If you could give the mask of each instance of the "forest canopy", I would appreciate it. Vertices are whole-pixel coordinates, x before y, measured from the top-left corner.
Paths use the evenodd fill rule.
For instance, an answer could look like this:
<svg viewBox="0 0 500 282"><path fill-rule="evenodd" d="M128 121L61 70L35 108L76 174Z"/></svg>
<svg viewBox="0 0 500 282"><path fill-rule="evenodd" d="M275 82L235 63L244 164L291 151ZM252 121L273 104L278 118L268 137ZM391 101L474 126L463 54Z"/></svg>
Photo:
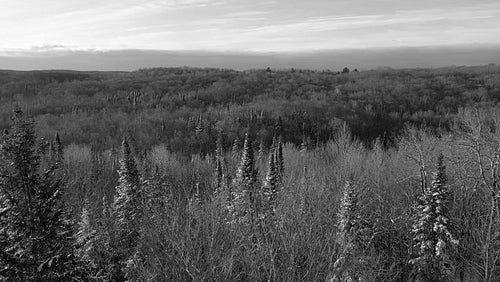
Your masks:
<svg viewBox="0 0 500 282"><path fill-rule="evenodd" d="M452 281L497 281L500 276L500 67L492 66L433 69L355 71L255 70L242 72L213 69L146 69L133 72L5 71L0 72L0 112L2 132L0 138L0 281Z"/></svg>
<svg viewBox="0 0 500 282"><path fill-rule="evenodd" d="M349 72L298 70L259 70L237 71L224 69L174 68L141 69L133 72L17 71L0 71L0 128L7 128L13 105L18 105L37 122L37 129L41 137L48 138L58 132L67 143L89 144L96 150L118 148L123 135L132 134L136 145L142 150L158 144L165 144L170 150L187 155L201 152L206 153L214 149L217 134L222 130L227 136L224 141L228 144L238 137L242 139L247 127L255 131L259 138L271 143L273 126L280 120L283 140L298 146L304 142L312 146L324 143L333 137L344 122L348 124L354 136L368 144L379 138L387 145L391 145L407 123L432 129L449 129L452 121L459 108L469 106L496 106L500 101L500 67L495 65L473 67L452 67L437 69L381 69L369 71Z"/></svg>

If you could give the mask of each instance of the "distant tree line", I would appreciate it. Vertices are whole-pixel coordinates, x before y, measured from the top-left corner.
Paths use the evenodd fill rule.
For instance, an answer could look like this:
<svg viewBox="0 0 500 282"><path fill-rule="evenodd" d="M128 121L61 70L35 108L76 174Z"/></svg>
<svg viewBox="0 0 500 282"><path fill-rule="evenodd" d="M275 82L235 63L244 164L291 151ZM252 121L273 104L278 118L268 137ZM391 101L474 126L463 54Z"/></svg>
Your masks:
<svg viewBox="0 0 500 282"><path fill-rule="evenodd" d="M439 69L407 69L399 70L383 69L371 71L337 73L332 71L288 70L253 70L240 72L231 70L184 68L166 68L146 69L130 72L78 72L66 71L0 72L0 128L7 128L12 107L17 104L37 121L37 130L42 137L49 138L57 132L69 143L90 144L97 150L119 149L122 136L132 132L138 151L144 151L158 144L166 144L170 150L189 156L194 153L208 153L214 150L218 132L222 129L228 137L223 142L230 142L238 137L241 141L249 126L269 146L272 141L274 126L279 119L283 127L281 134L284 142L313 147L328 142L345 121L350 127L353 135L367 145L379 137L386 146L393 145L407 123L435 130L449 130L458 108L475 105L480 107L497 105L500 98L500 68L494 65L478 67L454 67Z"/></svg>

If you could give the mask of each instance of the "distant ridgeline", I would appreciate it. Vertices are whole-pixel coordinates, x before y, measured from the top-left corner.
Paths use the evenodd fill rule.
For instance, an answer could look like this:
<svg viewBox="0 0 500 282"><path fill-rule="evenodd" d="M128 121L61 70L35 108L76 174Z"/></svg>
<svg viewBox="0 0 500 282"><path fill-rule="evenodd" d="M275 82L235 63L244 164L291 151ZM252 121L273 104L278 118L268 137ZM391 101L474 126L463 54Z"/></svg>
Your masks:
<svg viewBox="0 0 500 282"><path fill-rule="evenodd" d="M39 136L47 138L58 132L66 143L86 143L99 150L117 147L124 135L134 137L133 143L141 150L163 142L171 150L182 154L203 153L213 151L219 131L223 132L226 149L236 138L242 139L246 131L250 130L259 141L270 143L277 130L285 142L314 147L332 138L345 122L356 138L368 144L378 139L390 146L407 123L432 129L449 129L457 109L470 106L489 107L499 106L500 98L500 66L489 65L477 67L454 67L438 69L382 69L370 71L344 71L278 70L261 70L239 71L218 69L178 68L144 69L132 72L18 71L0 71L0 129L7 128L14 104L19 105L27 114L35 119Z"/></svg>

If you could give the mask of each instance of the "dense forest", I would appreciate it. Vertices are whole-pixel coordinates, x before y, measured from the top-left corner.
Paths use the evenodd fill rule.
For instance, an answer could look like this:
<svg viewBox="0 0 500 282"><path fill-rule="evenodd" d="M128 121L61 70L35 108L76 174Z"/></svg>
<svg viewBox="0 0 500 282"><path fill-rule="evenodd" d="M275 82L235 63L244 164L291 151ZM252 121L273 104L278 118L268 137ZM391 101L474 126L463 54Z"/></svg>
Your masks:
<svg viewBox="0 0 500 282"><path fill-rule="evenodd" d="M331 139L344 122L348 124L354 136L367 144L380 137L384 144L392 144L406 123L433 128L449 129L450 123L460 107L476 105L496 105L500 100L500 67L495 65L479 67L457 67L438 69L379 70L358 72L345 69L341 72L300 70L253 70L240 72L231 70L182 68L168 69L145 69L133 72L96 72L42 71L24 72L0 71L0 128L7 128L12 107L16 104L37 121L37 129L41 137L48 138L58 132L67 143L86 144L99 151L119 147L122 135L130 135L139 152L158 144L164 144L172 151L188 155L213 151L219 130L225 132L225 146L237 138L242 140L247 127L268 145L272 139L274 125L281 118L283 139L298 146L303 143L314 147Z"/></svg>
<svg viewBox="0 0 500 282"><path fill-rule="evenodd" d="M0 281L499 281L500 273L500 66L361 71L259 70L242 71L186 68L138 70L134 72L0 71L0 206Z"/></svg>

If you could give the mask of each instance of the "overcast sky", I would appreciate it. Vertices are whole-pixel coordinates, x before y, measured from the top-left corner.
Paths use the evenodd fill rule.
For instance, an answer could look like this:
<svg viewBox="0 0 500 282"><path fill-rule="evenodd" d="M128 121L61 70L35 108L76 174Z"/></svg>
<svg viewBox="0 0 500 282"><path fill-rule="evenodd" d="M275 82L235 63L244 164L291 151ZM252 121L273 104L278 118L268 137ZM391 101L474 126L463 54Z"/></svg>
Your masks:
<svg viewBox="0 0 500 282"><path fill-rule="evenodd" d="M289 0L90 0L0 0L0 49L9 51L23 49L38 50L55 49L100 50L133 49L230 51L305 51L331 49L478 44L500 44L500 1L494 0Z"/></svg>

